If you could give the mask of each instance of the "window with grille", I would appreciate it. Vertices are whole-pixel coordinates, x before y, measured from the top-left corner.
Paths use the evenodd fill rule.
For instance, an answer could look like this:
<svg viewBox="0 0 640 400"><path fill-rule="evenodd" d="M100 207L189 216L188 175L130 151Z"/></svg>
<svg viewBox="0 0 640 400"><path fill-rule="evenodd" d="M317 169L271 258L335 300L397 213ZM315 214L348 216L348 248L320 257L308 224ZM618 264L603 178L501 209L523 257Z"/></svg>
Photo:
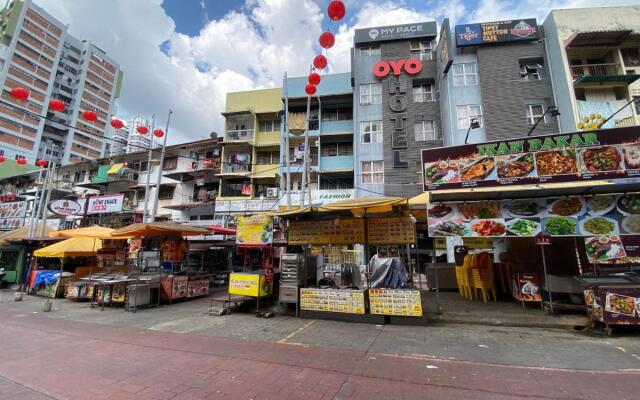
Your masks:
<svg viewBox="0 0 640 400"><path fill-rule="evenodd" d="M435 126L435 122L433 120L424 121L416 122L414 126L415 134L415 141L429 141L438 140L439 138L436 132Z"/></svg>
<svg viewBox="0 0 640 400"><path fill-rule="evenodd" d="M422 102L434 101L434 95L433 84L429 83L417 83L419 84L414 84L412 89L413 101L417 103Z"/></svg>
<svg viewBox="0 0 640 400"><path fill-rule="evenodd" d="M263 120L259 122L259 132L279 132L280 130L280 120L276 119L272 120Z"/></svg>
<svg viewBox="0 0 640 400"><path fill-rule="evenodd" d="M384 161L362 161L361 164L361 184L379 184L384 183Z"/></svg>
<svg viewBox="0 0 640 400"><path fill-rule="evenodd" d="M367 56L367 57L379 55L381 54L379 45L375 47L373 46L371 47L363 47L359 48L360 55L363 56Z"/></svg>
<svg viewBox="0 0 640 400"><path fill-rule="evenodd" d="M428 41L411 41L410 43L411 59L428 60L433 60L433 55L432 42Z"/></svg>
<svg viewBox="0 0 640 400"><path fill-rule="evenodd" d="M457 117L457 123L458 129L468 129L470 125L472 119L477 120L481 128L483 125L482 113L480 105L473 104L471 105L456 105Z"/></svg>
<svg viewBox="0 0 640 400"><path fill-rule="evenodd" d="M321 156L325 157L330 156L347 156L353 154L353 147L352 143L348 142L343 142L341 143L331 143L321 144Z"/></svg>
<svg viewBox="0 0 640 400"><path fill-rule="evenodd" d="M360 105L377 104L381 104L381 83L371 83L369 84L364 84L360 85Z"/></svg>
<svg viewBox="0 0 640 400"><path fill-rule="evenodd" d="M360 124L360 133L361 143L365 144L368 143L382 143L382 121L361 121Z"/></svg>
<svg viewBox="0 0 640 400"><path fill-rule="evenodd" d="M477 69L477 65L474 61L473 63L461 63L452 65L453 78L454 86L476 85L478 82Z"/></svg>
<svg viewBox="0 0 640 400"><path fill-rule="evenodd" d="M327 108L322 110L322 121L337 121L352 120L352 107L333 107L331 108Z"/></svg>
<svg viewBox="0 0 640 400"><path fill-rule="evenodd" d="M535 124L537 120L541 118L544 114L544 106L541 104L527 104L526 107L526 116L528 124ZM546 115L541 122L546 123Z"/></svg>
<svg viewBox="0 0 640 400"><path fill-rule="evenodd" d="M178 158L176 157L172 157L170 158L166 158L163 163L163 169L165 170L169 170L176 169L177 167Z"/></svg>

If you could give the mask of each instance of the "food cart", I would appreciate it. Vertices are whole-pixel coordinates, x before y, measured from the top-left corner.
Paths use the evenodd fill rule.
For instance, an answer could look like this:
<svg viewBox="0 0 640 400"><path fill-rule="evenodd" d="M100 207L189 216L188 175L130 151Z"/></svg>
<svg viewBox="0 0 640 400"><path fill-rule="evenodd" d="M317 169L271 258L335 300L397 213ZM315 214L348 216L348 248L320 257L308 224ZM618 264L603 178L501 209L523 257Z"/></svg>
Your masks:
<svg viewBox="0 0 640 400"><path fill-rule="evenodd" d="M490 238L494 244L494 258L512 267L512 296L521 301L544 301L549 311L554 312L561 308L585 309L581 284L586 286L584 294L594 306L596 315L601 315L600 308L606 301L607 294L597 295L599 288L620 287L619 279L611 275L612 267L598 266L602 262L621 259L638 252L638 235L640 231L640 199L639 164L626 156L640 149L637 132L629 128L603 130L522 138L469 145L423 150L422 159L425 175L424 190L429 193L428 215L429 235L436 238L446 238L449 242L463 244L460 238ZM620 307L612 306L610 310L623 309L630 312L630 293L612 293ZM623 323L633 323L631 318L618 318ZM626 273L631 276L636 270L632 268ZM634 285L627 279L625 285Z"/></svg>
<svg viewBox="0 0 640 400"><path fill-rule="evenodd" d="M303 317L321 318L378 323L390 322L393 317L422 317L422 298L419 290L414 289L414 275L410 258L410 246L416 243L415 217L408 215L407 198L387 197L376 197L335 202L322 206L284 212L273 214L288 220L288 253L282 257L287 266L281 266L283 273L280 282L281 302L296 303L296 311ZM286 295L292 288L298 292L296 296Z"/></svg>

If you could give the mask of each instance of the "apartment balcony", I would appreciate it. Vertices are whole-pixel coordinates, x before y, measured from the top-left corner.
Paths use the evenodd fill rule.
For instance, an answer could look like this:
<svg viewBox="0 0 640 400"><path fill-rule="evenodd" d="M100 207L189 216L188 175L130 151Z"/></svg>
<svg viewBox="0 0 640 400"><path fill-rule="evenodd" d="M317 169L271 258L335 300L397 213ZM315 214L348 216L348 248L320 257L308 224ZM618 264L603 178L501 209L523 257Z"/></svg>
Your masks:
<svg viewBox="0 0 640 400"><path fill-rule="evenodd" d="M602 63L598 64L583 64L570 66L570 71L575 87L596 86L627 86L640 78L639 74L625 74L621 65L616 63Z"/></svg>
<svg viewBox="0 0 640 400"><path fill-rule="evenodd" d="M228 143L229 142L252 142L254 139L254 129L241 129L237 130L235 129L233 130L226 130L224 137L224 142Z"/></svg>
<svg viewBox="0 0 640 400"><path fill-rule="evenodd" d="M221 175L247 175L251 173L251 163L234 163L230 162L228 163L224 163L221 170Z"/></svg>
<svg viewBox="0 0 640 400"><path fill-rule="evenodd" d="M339 134L353 134L353 120L341 120L337 121L322 121L320 128L321 128L320 133L321 135L326 134L330 134L334 135Z"/></svg>
<svg viewBox="0 0 640 400"><path fill-rule="evenodd" d="M353 170L353 156L325 156L320 158L320 171L349 171Z"/></svg>
<svg viewBox="0 0 640 400"><path fill-rule="evenodd" d="M255 146L259 147L272 146L278 146L280 143L280 131L271 131L269 132L257 132L255 140Z"/></svg>
<svg viewBox="0 0 640 400"><path fill-rule="evenodd" d="M254 178L274 178L279 171L279 164L261 164L253 166L253 171L251 177Z"/></svg>
<svg viewBox="0 0 640 400"><path fill-rule="evenodd" d="M639 125L638 120L637 122L636 117L632 116L628 116L630 117L627 117L615 120L615 126L616 128L623 127L631 127Z"/></svg>

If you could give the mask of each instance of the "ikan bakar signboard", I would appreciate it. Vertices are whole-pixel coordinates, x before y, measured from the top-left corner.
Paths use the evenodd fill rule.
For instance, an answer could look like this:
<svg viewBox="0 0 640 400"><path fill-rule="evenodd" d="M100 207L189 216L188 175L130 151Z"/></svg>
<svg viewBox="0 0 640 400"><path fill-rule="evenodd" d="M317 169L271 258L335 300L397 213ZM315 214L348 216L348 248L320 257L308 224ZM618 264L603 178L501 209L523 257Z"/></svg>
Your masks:
<svg viewBox="0 0 640 400"><path fill-rule="evenodd" d="M471 187L483 187L560 182L619 179L640 177L640 131L635 128L618 128L602 130L519 138L476 144L422 150L422 159L425 191Z"/></svg>

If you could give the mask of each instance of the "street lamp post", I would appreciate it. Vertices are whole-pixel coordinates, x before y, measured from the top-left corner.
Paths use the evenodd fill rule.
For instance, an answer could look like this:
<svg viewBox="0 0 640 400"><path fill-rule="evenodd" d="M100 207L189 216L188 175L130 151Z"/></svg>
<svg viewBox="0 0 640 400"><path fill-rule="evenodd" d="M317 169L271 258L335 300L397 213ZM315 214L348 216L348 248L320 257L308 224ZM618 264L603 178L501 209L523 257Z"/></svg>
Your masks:
<svg viewBox="0 0 640 400"><path fill-rule="evenodd" d="M168 115L167 120L161 152L160 161L159 161L155 193L153 205L153 209L151 217L151 222L155 222L155 219L158 207L159 197L159 193L162 175L164 158L165 156L166 144L169 131L169 125L171 117L173 112L170 108Z"/></svg>
<svg viewBox="0 0 640 400"><path fill-rule="evenodd" d="M476 118L472 118L471 117L470 122L466 135L465 139L464 144L468 144L467 143L471 129L476 129L480 128L480 124L478 119Z"/></svg>
<svg viewBox="0 0 640 400"><path fill-rule="evenodd" d="M562 115L561 114L556 106L551 106L547 108L547 109L538 119L533 126L529 131L526 136L530 136L531 134L536 128L540 122L540 121L544 120L546 114L550 114L552 117L556 117L560 115Z"/></svg>

